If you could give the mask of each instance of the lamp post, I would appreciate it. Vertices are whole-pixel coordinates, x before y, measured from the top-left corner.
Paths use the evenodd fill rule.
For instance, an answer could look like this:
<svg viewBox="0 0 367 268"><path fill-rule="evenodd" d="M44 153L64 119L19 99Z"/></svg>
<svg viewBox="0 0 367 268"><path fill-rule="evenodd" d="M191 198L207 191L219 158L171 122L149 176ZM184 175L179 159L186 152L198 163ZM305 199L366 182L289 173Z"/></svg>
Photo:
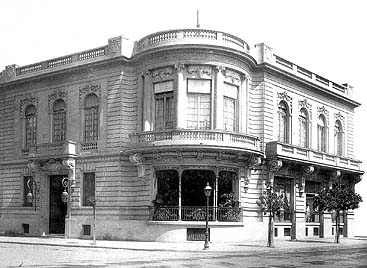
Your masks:
<svg viewBox="0 0 367 268"><path fill-rule="evenodd" d="M207 184L205 188L204 187L204 191L206 198L206 222L205 237L204 250L208 249L209 247L209 235L208 222L209 202L209 198L211 194L212 189L209 184L209 182L207 182Z"/></svg>
<svg viewBox="0 0 367 268"><path fill-rule="evenodd" d="M62 192L61 197L63 203L67 203L67 212L66 216L68 219L68 232L65 232L65 239L70 238L71 234L71 192L71 187L73 183L73 181L67 177L64 177L62 180L62 186L64 187L64 191Z"/></svg>

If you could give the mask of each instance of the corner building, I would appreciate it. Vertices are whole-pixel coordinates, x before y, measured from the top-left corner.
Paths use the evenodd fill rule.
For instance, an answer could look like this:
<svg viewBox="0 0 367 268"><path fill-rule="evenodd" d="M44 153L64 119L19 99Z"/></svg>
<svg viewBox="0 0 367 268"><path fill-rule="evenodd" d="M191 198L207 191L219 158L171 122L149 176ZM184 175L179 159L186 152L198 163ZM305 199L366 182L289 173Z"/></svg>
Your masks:
<svg viewBox="0 0 367 268"><path fill-rule="evenodd" d="M209 218L210 238L211 242L267 240L267 220L256 203L268 182L273 185L275 191L284 195L288 205L275 220L275 237L280 238L331 237L335 228L333 213L319 213L312 208L313 196L324 186L329 186L336 182L352 187L361 180L360 162L354 158L353 147L354 109L361 104L352 99L352 87L335 83L275 54L271 47L260 43L251 48L240 38L223 32L200 29L183 29L154 33L134 43L120 37L108 39L109 45L21 67L14 65L7 65L0 78L0 232L38 236L50 234L64 234L69 237L90 238L93 231L93 214L92 201L96 199L97 239L110 239L156 241L181 241L200 240L204 239L206 199L204 189L208 182L212 189L209 199ZM344 211L342 219L342 235L353 236L353 211Z"/></svg>

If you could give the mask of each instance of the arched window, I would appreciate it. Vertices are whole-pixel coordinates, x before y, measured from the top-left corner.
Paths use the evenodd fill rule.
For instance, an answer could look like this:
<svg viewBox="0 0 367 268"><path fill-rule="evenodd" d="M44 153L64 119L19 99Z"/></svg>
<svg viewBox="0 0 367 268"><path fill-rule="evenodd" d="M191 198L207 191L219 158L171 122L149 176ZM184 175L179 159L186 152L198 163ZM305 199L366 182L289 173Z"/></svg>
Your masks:
<svg viewBox="0 0 367 268"><path fill-rule="evenodd" d="M52 140L55 142L59 141L63 141L65 140L66 128L66 106L64 101L60 99L60 100L55 101L53 108L53 131Z"/></svg>
<svg viewBox="0 0 367 268"><path fill-rule="evenodd" d="M341 123L338 119L335 123L335 151L338 156L342 156L343 154L343 128Z"/></svg>
<svg viewBox="0 0 367 268"><path fill-rule="evenodd" d="M299 120L299 128L300 134L299 132L300 140L300 144L298 144L302 147L308 148L309 146L309 118L308 113L306 109L302 108L300 111Z"/></svg>
<svg viewBox="0 0 367 268"><path fill-rule="evenodd" d="M98 124L99 126L98 117L98 97L94 94L90 94L86 96L84 106L84 141L88 142L89 141L97 141L98 139L98 128L99 130Z"/></svg>
<svg viewBox="0 0 367 268"><path fill-rule="evenodd" d="M326 131L327 133L325 117L322 115L321 114L318 118L317 130L318 144L318 150L324 152L326 152L327 148L327 136Z"/></svg>
<svg viewBox="0 0 367 268"><path fill-rule="evenodd" d="M279 142L288 143L290 142L289 136L290 124L290 119L289 112L287 104L283 101L281 101L278 106L279 125L278 132L278 140Z"/></svg>
<svg viewBox="0 0 367 268"><path fill-rule="evenodd" d="M25 111L25 146L28 147L31 145L34 145L36 142L36 109L34 105L28 105Z"/></svg>

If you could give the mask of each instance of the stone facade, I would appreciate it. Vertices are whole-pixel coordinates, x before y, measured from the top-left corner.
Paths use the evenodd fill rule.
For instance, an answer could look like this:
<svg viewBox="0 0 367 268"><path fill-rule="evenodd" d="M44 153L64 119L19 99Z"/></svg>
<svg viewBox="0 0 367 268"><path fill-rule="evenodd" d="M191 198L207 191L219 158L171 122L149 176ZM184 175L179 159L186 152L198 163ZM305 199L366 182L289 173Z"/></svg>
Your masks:
<svg viewBox="0 0 367 268"><path fill-rule="evenodd" d="M58 233L71 237L89 238L93 227L93 215L89 197L96 199L97 224L96 233L99 239L143 240L148 241L181 241L201 239L205 225L202 214L205 203L203 189L208 181L213 190L210 197L210 240L215 241L240 241L265 240L267 233L267 218L256 203L268 181L287 198L290 207L276 219L275 232L277 237L303 238L309 236L330 237L334 229L331 213L320 214L311 207L313 195L320 189L335 182L354 187L361 178L360 161L354 159L353 140L354 109L360 104L352 99L350 86L337 84L276 55L266 44L258 44L252 50L243 40L227 33L197 29L186 29L155 33L133 43L121 38L111 38L106 46L22 67L8 65L0 76L0 232L38 235ZM345 212L342 225L344 236L353 236L353 212ZM63 193L68 193L66 205L60 201Z"/></svg>

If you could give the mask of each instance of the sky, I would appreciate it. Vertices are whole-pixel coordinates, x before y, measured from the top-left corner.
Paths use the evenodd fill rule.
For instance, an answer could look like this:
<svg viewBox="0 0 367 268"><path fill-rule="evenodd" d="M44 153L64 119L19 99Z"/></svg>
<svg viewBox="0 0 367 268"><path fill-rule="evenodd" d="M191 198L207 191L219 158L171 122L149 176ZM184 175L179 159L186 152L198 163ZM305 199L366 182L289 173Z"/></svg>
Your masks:
<svg viewBox="0 0 367 268"><path fill-rule="evenodd" d="M244 40L252 47L258 43L264 42L271 47L277 55L339 84L348 83L354 87L354 98L363 105L356 109L355 126L355 158L363 161L362 169L367 171L367 141L364 137L367 129L367 81L364 65L367 60L367 34L365 30L367 23L366 9L367 2L363 0L342 1L338 0L255 0L251 1L243 0L210 1L202 0L167 1L163 0L135 0L130 1L106 0L102 1L92 0L16 0L2 2L0 9L0 24L2 28L0 35L0 70L4 70L6 65L16 64L21 66L101 46L106 45L108 38L119 36L132 40L137 40L147 35L158 31L179 28L195 28L197 10L199 10L199 20L201 28L223 31L237 36ZM356 187L356 191L361 194L365 201L356 212L356 234L367 235L367 228L362 228L367 219L367 175Z"/></svg>

